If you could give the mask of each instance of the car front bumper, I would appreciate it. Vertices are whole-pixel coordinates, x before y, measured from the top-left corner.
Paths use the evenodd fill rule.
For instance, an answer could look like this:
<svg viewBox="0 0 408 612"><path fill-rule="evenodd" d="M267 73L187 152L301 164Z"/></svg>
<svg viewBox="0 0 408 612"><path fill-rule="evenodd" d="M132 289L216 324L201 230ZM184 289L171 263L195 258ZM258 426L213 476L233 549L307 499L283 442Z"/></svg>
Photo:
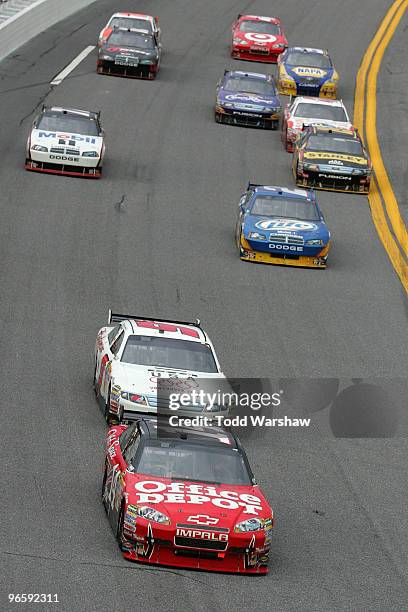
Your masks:
<svg viewBox="0 0 408 612"><path fill-rule="evenodd" d="M217 104L215 107L215 117L218 122L233 125L248 127L255 127L271 129L276 129L278 126L280 117L279 113L264 113L257 111L243 110L239 109L227 108Z"/></svg>
<svg viewBox="0 0 408 612"><path fill-rule="evenodd" d="M310 187L315 189L342 192L350 192L358 194L367 195L370 189L370 178L362 175L339 176L317 171L303 171L305 172L295 174L296 185L302 187Z"/></svg>
<svg viewBox="0 0 408 612"><path fill-rule="evenodd" d="M254 250L245 238L241 236L239 248L240 255L240 259L244 261L249 261L255 263L261 263L312 268L325 268L327 265L327 259L330 246L330 242L316 254L312 255L305 255L271 251L272 252Z"/></svg>
<svg viewBox="0 0 408 612"><path fill-rule="evenodd" d="M136 66L117 65L114 61L98 60L97 65L97 72L100 74L133 78L138 78L151 80L156 77L158 70L158 63L150 64L140 64Z"/></svg>

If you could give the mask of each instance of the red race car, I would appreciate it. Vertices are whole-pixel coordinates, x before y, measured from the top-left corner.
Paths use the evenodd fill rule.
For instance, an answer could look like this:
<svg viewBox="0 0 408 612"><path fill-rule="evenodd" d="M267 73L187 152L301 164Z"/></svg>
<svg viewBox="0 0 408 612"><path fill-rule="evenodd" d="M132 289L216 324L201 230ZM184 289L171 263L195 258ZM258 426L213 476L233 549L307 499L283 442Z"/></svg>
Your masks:
<svg viewBox="0 0 408 612"><path fill-rule="evenodd" d="M234 434L217 426L189 427L181 425L171 426L172 415L164 425L146 417L140 417L129 426L115 426L108 431L105 466L102 490L102 500L123 556L130 560L177 567L237 573L266 574L273 523L273 512L255 480L240 442Z"/></svg>
<svg viewBox="0 0 408 612"><path fill-rule="evenodd" d="M280 19L268 17L249 15L239 15L232 27L232 40L231 57L237 59L263 62L272 63L276 63L279 55L288 47L288 43L282 27Z"/></svg>

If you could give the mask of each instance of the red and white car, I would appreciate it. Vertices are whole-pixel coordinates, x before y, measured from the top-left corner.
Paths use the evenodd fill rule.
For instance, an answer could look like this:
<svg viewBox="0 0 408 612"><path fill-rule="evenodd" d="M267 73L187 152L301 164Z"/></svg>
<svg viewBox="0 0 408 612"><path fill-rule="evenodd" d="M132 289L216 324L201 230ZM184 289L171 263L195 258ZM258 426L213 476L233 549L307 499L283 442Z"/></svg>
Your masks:
<svg viewBox="0 0 408 612"><path fill-rule="evenodd" d="M352 125L345 106L341 100L326 100L321 98L305 96L301 96L290 100L288 104L285 106L283 115L281 139L287 151L294 152L294 144L298 136L302 131L304 125L319 125L336 128L352 129Z"/></svg>
<svg viewBox="0 0 408 612"><path fill-rule="evenodd" d="M241 444L235 435L218 427L175 427L145 418L139 418L129 426L115 426L108 431L102 493L102 500L112 528L124 557L132 561L203 570L253 574L267 574L273 523L273 511L256 482Z"/></svg>
<svg viewBox="0 0 408 612"><path fill-rule="evenodd" d="M272 63L276 63L280 54L288 47L288 43L282 27L280 19L276 18L250 15L238 15L237 20L233 23L232 30L232 38L231 57L237 59L263 62Z"/></svg>
<svg viewBox="0 0 408 612"><path fill-rule="evenodd" d="M135 29L145 31L155 36L156 40L160 45L161 31L158 22L158 17L153 17L153 16L140 13L126 12L120 12L113 14L106 25L100 33L98 42L99 46L103 45L107 40L114 28L118 28Z"/></svg>
<svg viewBox="0 0 408 612"><path fill-rule="evenodd" d="M95 350L94 389L108 424L129 422L139 413L165 413L169 411L168 403L158 391L158 381L168 378L166 385L169 390L174 385L174 392L188 392L200 386L200 380L217 379L226 380L221 368L212 343L198 321L194 323L168 320L158 320L130 315L122 315L109 311L108 325L101 328L97 336ZM228 408L221 406L194 405L185 407L186 412L221 417L228 413Z"/></svg>

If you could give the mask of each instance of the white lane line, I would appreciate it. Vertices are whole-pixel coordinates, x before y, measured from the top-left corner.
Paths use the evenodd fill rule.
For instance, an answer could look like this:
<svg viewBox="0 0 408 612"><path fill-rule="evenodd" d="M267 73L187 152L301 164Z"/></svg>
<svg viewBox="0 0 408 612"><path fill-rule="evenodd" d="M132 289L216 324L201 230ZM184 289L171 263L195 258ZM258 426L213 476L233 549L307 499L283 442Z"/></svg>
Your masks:
<svg viewBox="0 0 408 612"><path fill-rule="evenodd" d="M95 49L95 45L87 47L75 58L51 81L50 85L59 85L88 55Z"/></svg>

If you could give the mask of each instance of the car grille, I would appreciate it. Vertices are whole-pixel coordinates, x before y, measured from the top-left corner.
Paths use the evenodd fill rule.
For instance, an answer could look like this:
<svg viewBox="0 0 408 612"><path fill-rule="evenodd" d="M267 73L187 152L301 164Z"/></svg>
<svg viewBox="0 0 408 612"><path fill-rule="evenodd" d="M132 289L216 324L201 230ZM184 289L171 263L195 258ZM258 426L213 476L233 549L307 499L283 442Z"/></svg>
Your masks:
<svg viewBox="0 0 408 612"><path fill-rule="evenodd" d="M269 55L269 50L266 48L250 48L249 52L252 54L259 55Z"/></svg>
<svg viewBox="0 0 408 612"><path fill-rule="evenodd" d="M80 154L80 150L76 149L61 147L52 147L50 150L51 153L55 153L65 155L70 155L79 156Z"/></svg>
<svg viewBox="0 0 408 612"><path fill-rule="evenodd" d="M175 545L182 547L196 549L201 549L217 551L224 552L228 546L228 542L223 542L192 538L179 536L175 536Z"/></svg>
<svg viewBox="0 0 408 612"><path fill-rule="evenodd" d="M269 242L280 243L298 245L304 245L304 240L302 237L292 236L288 236L277 234L275 234L271 233L269 237Z"/></svg>

